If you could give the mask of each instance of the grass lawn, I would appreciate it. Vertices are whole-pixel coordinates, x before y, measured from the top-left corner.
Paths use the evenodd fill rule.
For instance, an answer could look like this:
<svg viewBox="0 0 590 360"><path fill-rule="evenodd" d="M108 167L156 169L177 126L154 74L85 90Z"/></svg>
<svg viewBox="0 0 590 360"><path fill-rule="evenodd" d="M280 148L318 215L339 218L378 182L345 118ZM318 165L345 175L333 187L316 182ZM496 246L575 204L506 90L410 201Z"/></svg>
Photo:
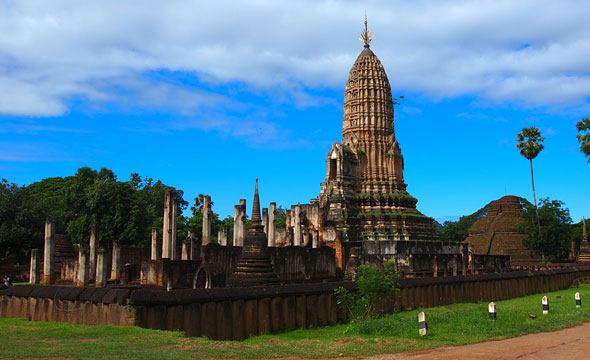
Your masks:
<svg viewBox="0 0 590 360"><path fill-rule="evenodd" d="M581 324L590 321L590 285L581 285L579 289L570 289L497 302L498 319L494 321L488 319L488 303L466 303L423 309L428 315L429 335L423 338L418 335L417 315L420 310L397 313L380 319L335 326L291 331L286 333L257 336L241 341L213 341L203 338L189 338L178 332L151 330L133 327L72 325L68 323L31 322L20 319L0 319L0 357L17 358L58 357L85 359L121 358L130 359L169 359L301 357L312 358L369 355L421 350L434 347L460 345L490 340L495 340L537 332L552 331ZM541 300L542 295L548 295L550 303L550 315L542 315ZM574 299L576 290L582 295L582 309L576 309ZM536 319L530 319L528 313L537 315Z"/></svg>

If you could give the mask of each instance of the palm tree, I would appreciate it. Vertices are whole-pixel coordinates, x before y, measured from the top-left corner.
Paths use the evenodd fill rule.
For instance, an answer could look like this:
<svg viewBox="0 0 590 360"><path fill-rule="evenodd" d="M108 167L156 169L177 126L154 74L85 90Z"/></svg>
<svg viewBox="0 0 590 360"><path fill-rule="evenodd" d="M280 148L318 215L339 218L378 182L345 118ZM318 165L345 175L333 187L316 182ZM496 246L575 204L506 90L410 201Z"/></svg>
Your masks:
<svg viewBox="0 0 590 360"><path fill-rule="evenodd" d="M580 151L584 154L589 158L587 163L590 163L590 119L584 118L576 124L576 128L578 132L586 132L576 136L580 145Z"/></svg>
<svg viewBox="0 0 590 360"><path fill-rule="evenodd" d="M544 147L542 143L544 139L541 135L540 130L535 127L530 127L528 128L523 128L522 132L517 135L517 149L520 150L521 155L522 155L530 161L533 195L535 207L536 207L536 198L534 185L534 181L532 160L542 151Z"/></svg>

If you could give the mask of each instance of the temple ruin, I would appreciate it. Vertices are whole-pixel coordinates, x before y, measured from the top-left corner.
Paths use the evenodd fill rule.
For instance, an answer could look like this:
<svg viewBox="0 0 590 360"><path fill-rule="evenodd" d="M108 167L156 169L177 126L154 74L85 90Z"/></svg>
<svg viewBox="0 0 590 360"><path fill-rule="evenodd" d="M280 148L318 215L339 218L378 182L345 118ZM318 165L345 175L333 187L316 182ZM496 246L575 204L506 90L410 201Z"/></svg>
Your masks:
<svg viewBox="0 0 590 360"><path fill-rule="evenodd" d="M523 207L519 198L515 196L505 196L492 203L486 216L477 220L469 230L469 236L464 242L472 246L474 254L485 255L510 255L512 261L525 260L531 259L531 253L522 242L528 237L520 232L518 223L522 218L522 213Z"/></svg>

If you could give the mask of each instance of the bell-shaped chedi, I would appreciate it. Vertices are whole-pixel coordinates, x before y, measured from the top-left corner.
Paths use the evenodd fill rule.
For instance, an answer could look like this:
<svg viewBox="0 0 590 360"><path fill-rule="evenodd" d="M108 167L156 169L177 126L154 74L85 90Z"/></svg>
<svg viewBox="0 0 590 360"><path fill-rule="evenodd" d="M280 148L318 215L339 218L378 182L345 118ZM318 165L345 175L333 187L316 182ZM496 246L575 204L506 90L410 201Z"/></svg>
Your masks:
<svg viewBox="0 0 590 360"><path fill-rule="evenodd" d="M264 232L260 212L260 204L258 192L258 179L256 179L255 191L253 203L252 216L252 225L244 239L244 243L240 257L235 269L228 282L228 286L233 287L252 286L270 284L277 284L279 280L274 270L271 262L267 244L267 238Z"/></svg>
<svg viewBox="0 0 590 360"><path fill-rule="evenodd" d="M389 81L383 66L378 58L369 47L373 35L366 26L365 18L365 28L361 35L364 47L350 70L345 90L343 115L342 144L337 142L333 144L327 156L327 175L318 199L319 205L324 211L325 225L334 227L343 242L357 242L365 240L439 240L432 226L433 219L425 216L416 209L417 199L408 194L404 180L404 160L394 130L394 104Z"/></svg>
<svg viewBox="0 0 590 360"><path fill-rule="evenodd" d="M522 218L522 206L520 198L513 196L505 196L492 203L486 216L476 221L468 231L469 235L465 242L471 244L474 254L493 255L510 255L512 260L523 260L530 259L530 252L523 243L523 240L527 238L526 234L519 233L519 222Z"/></svg>

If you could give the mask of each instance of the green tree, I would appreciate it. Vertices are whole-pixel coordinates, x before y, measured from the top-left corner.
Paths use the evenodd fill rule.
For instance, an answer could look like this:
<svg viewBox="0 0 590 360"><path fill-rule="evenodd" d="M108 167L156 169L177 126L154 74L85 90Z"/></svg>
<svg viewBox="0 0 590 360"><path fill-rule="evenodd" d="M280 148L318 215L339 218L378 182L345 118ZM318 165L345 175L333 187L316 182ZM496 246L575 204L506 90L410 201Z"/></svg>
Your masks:
<svg viewBox="0 0 590 360"><path fill-rule="evenodd" d="M350 316L352 320L361 319L382 314L387 302L392 302L398 290L397 280L399 277L399 273L396 269L395 263L391 261L386 261L380 267L363 265L359 266L356 272L355 277L358 287L356 294L351 293L350 291L341 286L334 291L337 298L337 304L343 308Z"/></svg>
<svg viewBox="0 0 590 360"><path fill-rule="evenodd" d="M582 134L577 135L578 142L580 143L580 151L588 157L587 163L590 163L590 119L584 118L576 124L576 128L578 132L582 132Z"/></svg>
<svg viewBox="0 0 590 360"><path fill-rule="evenodd" d="M533 195L535 207L537 205L536 198L534 183L533 168L532 160L537 157L539 153L543 150L544 146L542 143L544 139L541 135L540 130L535 127L531 127L527 128L523 128L521 133L517 134L517 148L524 157L530 161L531 174Z"/></svg>
<svg viewBox="0 0 590 360"><path fill-rule="evenodd" d="M1 179L0 184L0 260L10 255L15 255L18 263L25 264L28 262L28 253L31 248L42 248L43 242L43 224L46 215L40 205L32 195L16 184L10 183L5 179Z"/></svg>
<svg viewBox="0 0 590 360"><path fill-rule="evenodd" d="M528 235L528 237L524 242L525 245L532 253L552 258L567 258L569 253L572 237L571 218L569 214L569 209L562 207L565 204L557 199L552 201L548 198L542 198L539 202L540 207L536 207L531 204L526 205L523 210L523 220L520 224L520 231Z"/></svg>
<svg viewBox="0 0 590 360"><path fill-rule="evenodd" d="M280 206L275 209L275 228L277 229L281 229L285 228L286 224L286 209L281 206Z"/></svg>

